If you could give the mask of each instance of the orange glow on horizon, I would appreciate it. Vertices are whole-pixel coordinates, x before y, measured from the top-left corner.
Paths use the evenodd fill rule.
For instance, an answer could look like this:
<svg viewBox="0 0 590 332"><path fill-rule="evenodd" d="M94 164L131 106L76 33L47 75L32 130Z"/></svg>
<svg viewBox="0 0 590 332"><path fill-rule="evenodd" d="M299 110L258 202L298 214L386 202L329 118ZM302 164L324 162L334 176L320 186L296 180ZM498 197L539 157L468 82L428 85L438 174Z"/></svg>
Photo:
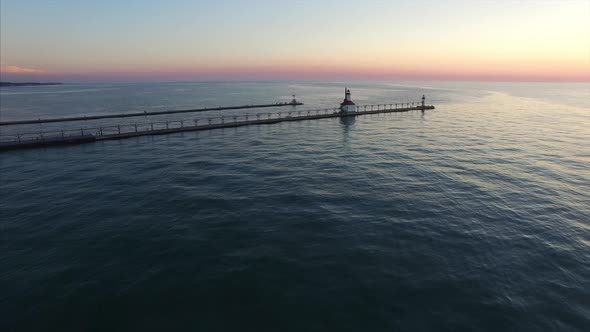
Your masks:
<svg viewBox="0 0 590 332"><path fill-rule="evenodd" d="M590 58L564 56L560 59L547 55L534 58L491 55L484 57L469 54L465 55L456 53L450 54L443 53L437 54L423 50L413 50L416 52L359 52L355 54L342 56L315 54L282 57L276 56L266 60L258 58L237 59L206 59L194 61L170 62L166 64L148 63L102 63L92 66L81 65L63 66L55 66L42 70L16 66L2 66L1 70L3 74L21 75L29 77L39 76L61 78L91 77L121 79L127 77L131 79L154 80L163 79L167 80L252 79L370 79L388 80L405 79L427 80L546 81L590 81Z"/></svg>
<svg viewBox="0 0 590 332"><path fill-rule="evenodd" d="M590 81L590 65L584 66L574 63L537 62L519 63L496 61L483 64L466 62L450 63L416 62L397 63L378 65L346 65L339 61L306 63L298 61L248 65L233 64L223 65L218 64L203 66L165 66L145 69L140 66L113 69L99 68L92 70L60 70L56 69L49 71L12 66L3 66L0 71L3 74L10 74L14 77L20 76L45 78L91 77L121 79L125 77L150 80L165 79L194 80L207 79L372 79L387 80L406 79L429 80L459 80L556 81Z"/></svg>
<svg viewBox="0 0 590 332"><path fill-rule="evenodd" d="M563 63L559 64L538 62L522 63L518 64L498 62L490 63L485 66L467 63L441 64L430 63L406 64L375 66L366 65L349 66L335 62L330 64L318 63L307 64L301 63L274 63L263 65L241 65L237 64L221 65L152 68L148 69L136 68L113 70L103 70L72 72L63 72L62 75L93 75L107 77L123 77L127 76L140 78L155 79L166 77L182 79L281 79L338 79L342 78L353 79L374 79L393 80L397 79L472 80L505 80L514 81L518 80L545 81L590 81L590 66L582 67L572 64Z"/></svg>

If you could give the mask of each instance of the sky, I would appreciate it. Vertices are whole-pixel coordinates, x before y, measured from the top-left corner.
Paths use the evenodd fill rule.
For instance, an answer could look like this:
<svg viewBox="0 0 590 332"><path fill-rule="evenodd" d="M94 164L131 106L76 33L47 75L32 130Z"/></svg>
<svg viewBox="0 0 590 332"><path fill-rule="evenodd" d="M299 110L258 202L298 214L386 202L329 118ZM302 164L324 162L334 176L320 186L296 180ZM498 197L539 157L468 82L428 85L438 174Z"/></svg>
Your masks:
<svg viewBox="0 0 590 332"><path fill-rule="evenodd" d="M590 81L590 0L532 1L499 0L495 1L461 0L448 1L334 0L225 0L205 1L171 0L60 0L0 0L0 80L7 81L125 82L224 80L312 80L335 79L382 80L563 81Z"/></svg>

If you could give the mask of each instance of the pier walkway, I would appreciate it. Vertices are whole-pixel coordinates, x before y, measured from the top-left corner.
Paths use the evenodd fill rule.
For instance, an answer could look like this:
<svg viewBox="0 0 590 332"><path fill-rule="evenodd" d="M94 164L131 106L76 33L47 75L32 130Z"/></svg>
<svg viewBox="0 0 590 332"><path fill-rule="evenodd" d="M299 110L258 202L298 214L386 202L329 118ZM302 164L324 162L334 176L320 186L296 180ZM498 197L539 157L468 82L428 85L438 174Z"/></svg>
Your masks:
<svg viewBox="0 0 590 332"><path fill-rule="evenodd" d="M105 140L110 140L149 135L157 135L193 131L236 127L254 125L272 124L289 121L299 121L329 118L352 117L370 114L420 111L433 110L435 106L416 103L405 103L403 104L388 104L357 106L357 112L351 113L341 113L338 108L268 113L247 114L236 116L226 116L183 120L148 122L120 125L58 130L21 132L5 135L0 135L0 151L14 149L32 148L56 145L77 144Z"/></svg>
<svg viewBox="0 0 590 332"><path fill-rule="evenodd" d="M111 114L89 116L58 118L38 119L14 121L0 121L0 126L22 125L29 124L56 123L54 122L67 122L93 120L115 118L142 117L145 116L162 115L184 113L190 113L211 111L232 110L263 108L294 106L298 106L303 105L303 103L295 102L284 102L282 103L254 105L248 105L236 106L220 107L193 109L177 110L142 112L129 113Z"/></svg>

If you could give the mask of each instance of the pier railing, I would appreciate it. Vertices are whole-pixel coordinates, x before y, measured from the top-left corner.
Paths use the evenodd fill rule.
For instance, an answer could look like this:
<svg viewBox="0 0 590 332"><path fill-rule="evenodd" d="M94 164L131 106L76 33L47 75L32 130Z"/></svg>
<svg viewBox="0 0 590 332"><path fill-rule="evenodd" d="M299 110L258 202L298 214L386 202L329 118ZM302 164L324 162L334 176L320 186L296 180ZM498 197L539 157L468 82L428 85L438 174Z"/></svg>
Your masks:
<svg viewBox="0 0 590 332"><path fill-rule="evenodd" d="M63 139L73 137L93 136L98 137L150 131L154 131L170 129L180 129L188 127L192 127L224 124L257 120L277 120L282 118L295 117L301 117L324 114L336 113L338 109L318 109L316 110L281 112L268 112L252 114L246 114L231 116L201 117L192 119L138 122L131 124L124 124L100 126L83 127L72 129L62 129L28 130L5 134L0 134L0 142L17 142L34 140L38 140L42 141L47 140Z"/></svg>
<svg viewBox="0 0 590 332"><path fill-rule="evenodd" d="M282 120L313 119L342 116L339 108L326 108L322 109L283 111L209 117L202 117L180 120L173 120L142 122L127 124L88 126L76 128L37 130L32 129L0 134L0 143L5 144L36 143L54 142L64 140L78 139L86 137L100 139L146 135L152 132L169 132L199 129L218 128L259 123L270 123ZM432 109L432 106L425 106L419 103L393 103L391 104L382 104L357 106L357 115L399 111L402 112L416 110Z"/></svg>

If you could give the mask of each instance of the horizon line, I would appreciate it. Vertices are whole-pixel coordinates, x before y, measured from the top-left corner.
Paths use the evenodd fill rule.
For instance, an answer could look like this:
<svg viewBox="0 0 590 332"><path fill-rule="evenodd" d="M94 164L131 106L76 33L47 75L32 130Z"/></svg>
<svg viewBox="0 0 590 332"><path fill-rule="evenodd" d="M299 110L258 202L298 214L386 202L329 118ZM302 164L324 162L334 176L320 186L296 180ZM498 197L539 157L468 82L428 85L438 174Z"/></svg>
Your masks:
<svg viewBox="0 0 590 332"><path fill-rule="evenodd" d="M438 78L423 78L401 79L374 78L370 79L355 78L351 79L332 79L328 78L324 79L314 78L282 78L278 79L270 78L257 79L229 78L212 78L210 79L190 79L184 80L180 79L162 80L151 80L149 79L141 81L129 80L94 80L90 79L86 81L82 80L45 80L29 79L21 80L7 79L9 80L0 79L0 82L7 83L59 83L63 85L68 84L148 84L171 83L195 83L234 82L238 83L255 82L324 82L329 83L362 82L470 82L483 83L487 82L492 83L582 83L590 83L590 79L575 80L563 79L554 80L534 79L495 79L451 78L444 79Z"/></svg>

